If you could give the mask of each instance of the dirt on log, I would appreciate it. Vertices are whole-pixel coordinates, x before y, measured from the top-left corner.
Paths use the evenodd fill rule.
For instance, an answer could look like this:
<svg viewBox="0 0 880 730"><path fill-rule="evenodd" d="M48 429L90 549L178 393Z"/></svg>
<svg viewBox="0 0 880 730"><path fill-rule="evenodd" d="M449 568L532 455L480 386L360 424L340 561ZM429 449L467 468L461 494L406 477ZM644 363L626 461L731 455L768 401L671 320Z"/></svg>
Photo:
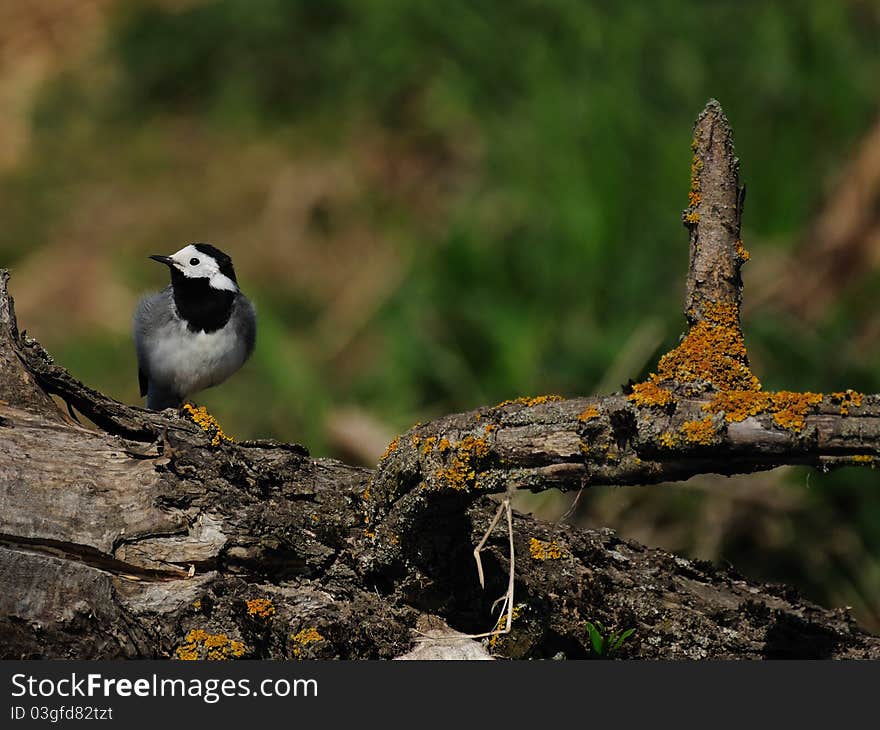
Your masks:
<svg viewBox="0 0 880 730"><path fill-rule="evenodd" d="M5 270L0 272L0 654L4 658L162 658L197 659L394 658L429 645L419 656L451 656L452 632L483 633L495 626L492 602L507 589L509 562L506 530L495 529L483 555L487 588L480 589L471 553L497 510L493 492L657 483L709 472L737 474L787 464L869 464L880 450L880 398L846 391L829 395L764 392L750 372L739 326L740 267L747 258L738 235L743 204L728 123L714 101L699 118L694 139L694 180L685 221L691 232L691 264L688 282L688 331L680 346L660 360L657 373L625 394L565 400L555 396L524 398L417 426L393 442L375 471L311 457L303 446L267 441L231 442L204 412L155 412L119 403L77 381L34 340L19 332ZM880 639L861 630L844 609L830 610L806 602L794 589L751 582L731 569L689 560L618 538L611 530L591 531L514 516L516 567L512 631L477 642L458 635L457 640L499 658L585 658L593 656L590 625L600 625L605 633L635 629L616 655L625 658L880 658ZM68 412L87 416L89 426L68 417Z"/></svg>

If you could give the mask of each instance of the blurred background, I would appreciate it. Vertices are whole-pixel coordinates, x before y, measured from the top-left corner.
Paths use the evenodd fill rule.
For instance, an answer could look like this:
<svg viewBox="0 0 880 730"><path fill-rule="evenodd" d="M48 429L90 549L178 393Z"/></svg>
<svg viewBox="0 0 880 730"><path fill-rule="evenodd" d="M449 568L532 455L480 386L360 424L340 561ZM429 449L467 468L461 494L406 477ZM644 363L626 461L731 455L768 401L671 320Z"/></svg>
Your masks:
<svg viewBox="0 0 880 730"><path fill-rule="evenodd" d="M241 287L256 301L261 323L252 361L223 387L198 397L236 438L273 437L305 443L313 453L373 465L392 435L420 421L522 395L607 393L648 372L680 335L688 245L678 214L687 203L692 122L710 96L719 98L731 120L748 192L743 239L753 258L746 268L744 327L754 370L767 388L880 392L880 28L880 3L870 0L600 2L567 0L448 0L438 3L361 0L0 0L0 266L9 266L20 320L75 376L125 402L139 403L130 318L139 295L167 284L167 270L145 258L196 241L209 241L233 255ZM593 489L583 495L569 519L586 526L607 526L647 544L733 565L749 577L791 583L825 606L851 606L864 627L880 632L880 491L874 471L849 469L828 474L784 469L742 478L705 477L649 489ZM567 512L574 495L546 494L519 505L551 520Z"/></svg>

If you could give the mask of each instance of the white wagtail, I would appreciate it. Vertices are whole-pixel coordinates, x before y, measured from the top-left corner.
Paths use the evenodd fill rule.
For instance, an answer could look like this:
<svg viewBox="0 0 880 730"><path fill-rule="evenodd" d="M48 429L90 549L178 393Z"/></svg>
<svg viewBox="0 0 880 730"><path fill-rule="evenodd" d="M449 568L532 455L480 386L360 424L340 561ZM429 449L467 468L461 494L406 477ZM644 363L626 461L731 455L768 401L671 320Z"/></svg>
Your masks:
<svg viewBox="0 0 880 730"><path fill-rule="evenodd" d="M146 296L140 301L134 317L134 331L139 371L140 394L147 397L147 408L154 410L180 406L185 399L198 392L223 382L239 369L253 352L256 334L256 318L252 303L239 290L231 258L211 244L195 243L186 246L171 256L154 255L149 258L168 265L171 275L171 285L160 292Z"/></svg>

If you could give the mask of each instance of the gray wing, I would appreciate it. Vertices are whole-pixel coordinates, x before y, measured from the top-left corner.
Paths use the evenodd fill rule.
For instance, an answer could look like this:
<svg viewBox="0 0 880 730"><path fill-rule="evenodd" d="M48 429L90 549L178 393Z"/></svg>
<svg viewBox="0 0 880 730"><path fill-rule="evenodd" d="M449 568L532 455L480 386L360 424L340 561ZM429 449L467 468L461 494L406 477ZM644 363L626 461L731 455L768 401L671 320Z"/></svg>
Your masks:
<svg viewBox="0 0 880 730"><path fill-rule="evenodd" d="M233 314L233 320L237 335L243 339L246 347L246 352L245 359L249 358L252 353L255 346L256 338L256 315L254 306L248 298L244 295L239 293L235 303L235 311Z"/></svg>
<svg viewBox="0 0 880 730"><path fill-rule="evenodd" d="M138 377L141 397L147 395L149 384L149 371L146 350L150 337L150 333L155 332L173 318L173 290L170 286L160 292L148 295L141 299L135 313L133 323L133 331L138 363Z"/></svg>

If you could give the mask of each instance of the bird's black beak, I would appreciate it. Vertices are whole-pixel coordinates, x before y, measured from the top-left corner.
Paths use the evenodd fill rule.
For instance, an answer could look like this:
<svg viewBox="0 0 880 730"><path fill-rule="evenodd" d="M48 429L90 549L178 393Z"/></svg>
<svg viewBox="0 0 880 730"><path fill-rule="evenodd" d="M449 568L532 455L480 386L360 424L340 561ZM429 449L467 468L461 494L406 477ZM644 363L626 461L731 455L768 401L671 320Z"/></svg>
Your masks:
<svg viewBox="0 0 880 730"><path fill-rule="evenodd" d="M165 264L169 266L173 266L174 262L172 258L168 256L162 255L152 255L148 257L155 261Z"/></svg>

